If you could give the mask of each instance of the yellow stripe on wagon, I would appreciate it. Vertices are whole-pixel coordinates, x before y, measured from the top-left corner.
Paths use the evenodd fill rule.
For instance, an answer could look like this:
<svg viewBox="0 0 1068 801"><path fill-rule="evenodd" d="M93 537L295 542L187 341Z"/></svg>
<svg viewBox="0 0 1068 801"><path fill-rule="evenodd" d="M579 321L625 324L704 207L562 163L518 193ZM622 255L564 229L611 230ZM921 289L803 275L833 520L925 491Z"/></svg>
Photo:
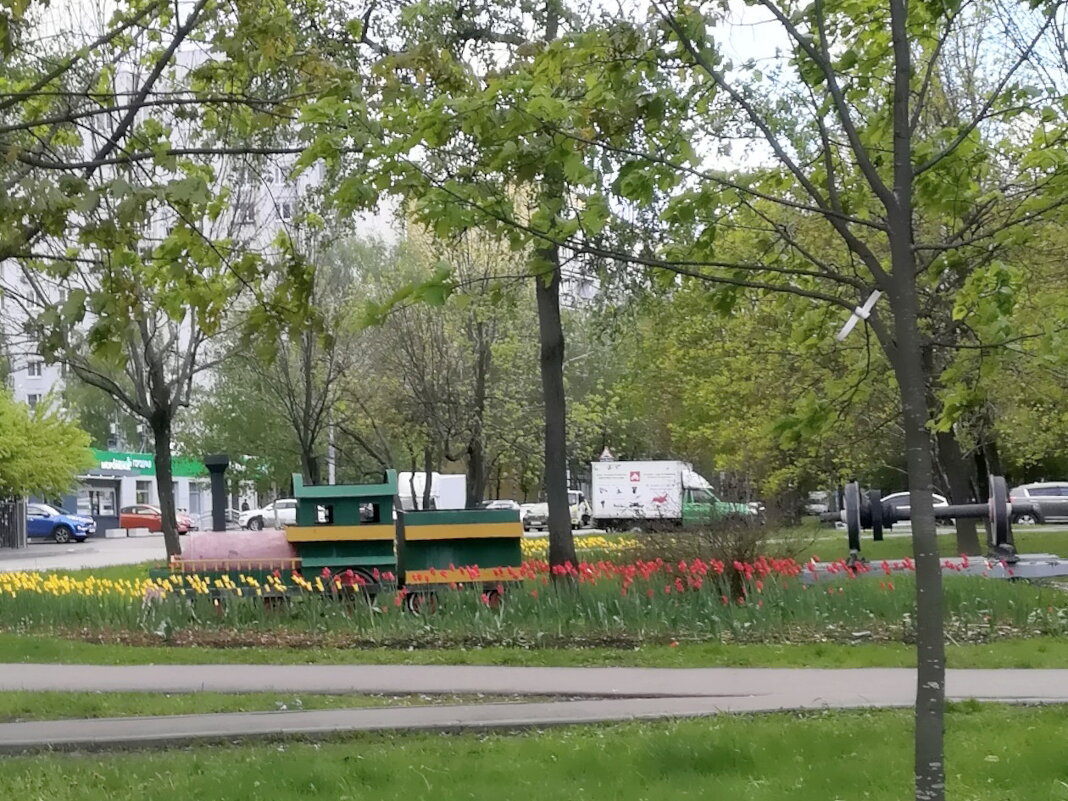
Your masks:
<svg viewBox="0 0 1068 801"><path fill-rule="evenodd" d="M374 525L295 526L291 525L286 527L286 537L289 542L364 541L392 541L395 537L395 527L391 524L372 524Z"/></svg>
<svg viewBox="0 0 1068 801"><path fill-rule="evenodd" d="M405 584L430 584L463 583L497 581L501 582L510 581L521 581L521 577L510 575L509 568L498 567L494 568L462 569L464 568L418 570L407 571L405 577Z"/></svg>
<svg viewBox="0 0 1068 801"><path fill-rule="evenodd" d="M517 522L414 526L405 526L405 541L450 540L486 538L522 538L523 534L522 523Z"/></svg>

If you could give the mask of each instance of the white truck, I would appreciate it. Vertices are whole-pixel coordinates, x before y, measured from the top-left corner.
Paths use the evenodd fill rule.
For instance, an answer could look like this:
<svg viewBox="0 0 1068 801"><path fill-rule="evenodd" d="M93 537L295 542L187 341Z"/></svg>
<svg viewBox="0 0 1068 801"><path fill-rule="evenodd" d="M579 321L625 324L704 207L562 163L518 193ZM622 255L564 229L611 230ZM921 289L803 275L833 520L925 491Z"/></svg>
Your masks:
<svg viewBox="0 0 1068 801"><path fill-rule="evenodd" d="M433 509L464 509L466 505L466 474L445 474L434 472L430 474L431 484L431 504ZM427 476L426 472L401 472L398 476L398 492L403 510L423 509L423 500Z"/></svg>
<svg viewBox="0 0 1068 801"><path fill-rule="evenodd" d="M756 511L747 504L725 503L712 494L710 483L694 471L690 465L680 461L599 461L591 464L593 526L609 530L642 526L675 526L704 523L729 517L750 518Z"/></svg>

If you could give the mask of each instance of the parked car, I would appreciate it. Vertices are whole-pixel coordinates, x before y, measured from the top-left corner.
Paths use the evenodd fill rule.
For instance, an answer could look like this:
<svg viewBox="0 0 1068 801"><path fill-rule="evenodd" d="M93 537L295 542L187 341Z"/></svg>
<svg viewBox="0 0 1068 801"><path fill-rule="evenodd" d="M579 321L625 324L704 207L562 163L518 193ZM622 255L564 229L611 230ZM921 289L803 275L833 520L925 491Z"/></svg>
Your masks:
<svg viewBox="0 0 1068 801"><path fill-rule="evenodd" d="M548 522L548 503L541 503L525 504L521 506L521 515L524 531L529 531L533 530L542 531L547 530Z"/></svg>
<svg viewBox="0 0 1068 801"><path fill-rule="evenodd" d="M232 508L227 508L224 512L225 523L228 529L232 526L237 527L240 514L239 510ZM213 525L213 513L209 511L199 514L200 527L209 531Z"/></svg>
<svg viewBox="0 0 1068 801"><path fill-rule="evenodd" d="M1010 503L1029 502L1035 506L1035 512L1013 513L1013 522L1023 524L1039 524L1058 519L1068 519L1068 482L1038 482L1013 488L1010 492Z"/></svg>
<svg viewBox="0 0 1068 801"><path fill-rule="evenodd" d="M260 530L268 526L274 527L276 519L279 526L296 524L297 500L289 498L282 498L267 504L261 508L241 512L238 521L242 529Z"/></svg>
<svg viewBox="0 0 1068 801"><path fill-rule="evenodd" d="M511 510L521 510L521 506L517 501L511 500L493 500L489 501L484 501L480 503L478 508L482 509Z"/></svg>
<svg viewBox="0 0 1068 801"><path fill-rule="evenodd" d="M162 531L162 513L159 507L146 504L131 505L120 509L119 528L146 528L150 531ZM189 515L182 512L176 512L176 530L182 536L190 531L197 530L198 526Z"/></svg>
<svg viewBox="0 0 1068 801"><path fill-rule="evenodd" d="M28 538L53 538L57 543L82 542L96 531L96 524L93 518L73 514L63 509L46 504L28 504L26 508L27 526L26 532Z"/></svg>
<svg viewBox="0 0 1068 801"><path fill-rule="evenodd" d="M897 509L905 509L910 508L910 494L907 490L886 496L882 498L883 504L888 504ZM952 520L948 518L938 517L938 507L948 506L949 502L946 497L938 493L933 493L933 498L936 516L936 522L943 524L951 524Z"/></svg>
<svg viewBox="0 0 1068 801"><path fill-rule="evenodd" d="M590 525L592 513L591 507L581 492L577 490L568 490L569 511L572 529L585 528ZM547 530L548 524L548 503L523 504L519 508L525 531L537 530L542 531Z"/></svg>
<svg viewBox="0 0 1068 801"><path fill-rule="evenodd" d="M266 527L274 527L276 523L280 526L293 525L297 523L297 500L290 498L282 498L274 501L259 509L245 511L240 513L238 521L241 528L252 530L261 530ZM327 516L325 507L319 506L317 510L318 523L325 523ZM364 512L361 508L361 517Z"/></svg>
<svg viewBox="0 0 1068 801"><path fill-rule="evenodd" d="M817 516L829 511L830 493L826 491L814 491L809 493L806 502L804 503L803 510L806 515L812 515Z"/></svg>

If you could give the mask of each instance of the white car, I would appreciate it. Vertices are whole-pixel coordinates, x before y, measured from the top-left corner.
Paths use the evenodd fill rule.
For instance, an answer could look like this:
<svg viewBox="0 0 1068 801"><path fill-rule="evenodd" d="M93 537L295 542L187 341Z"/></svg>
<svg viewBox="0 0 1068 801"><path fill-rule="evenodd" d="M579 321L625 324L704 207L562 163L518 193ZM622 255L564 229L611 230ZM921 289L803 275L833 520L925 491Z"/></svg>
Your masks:
<svg viewBox="0 0 1068 801"><path fill-rule="evenodd" d="M524 504L521 507L521 515L524 531L529 531L533 530L542 531L547 530L548 526L548 504L543 502L542 503Z"/></svg>
<svg viewBox="0 0 1068 801"><path fill-rule="evenodd" d="M883 505L888 504L897 509L906 509L910 508L910 493L906 491L890 494L882 498ZM936 513L937 522L942 523L951 523L948 519L942 518L937 516L938 507L944 507L949 505L947 498L938 493L933 493L933 500Z"/></svg>
<svg viewBox="0 0 1068 801"><path fill-rule="evenodd" d="M586 528L590 525L592 511L583 494L577 490L568 490L568 498L572 529ZM524 530L528 531L533 530L544 531L548 529L548 504L543 502L534 504L524 504L520 507Z"/></svg>
<svg viewBox="0 0 1068 801"><path fill-rule="evenodd" d="M290 498L282 498L270 503L259 509L241 512L238 518L238 523L242 529L260 530L266 527L275 527L277 521L277 526L295 525L297 521L297 500ZM319 523L325 522L326 515L325 508L320 506L318 510Z"/></svg>
<svg viewBox="0 0 1068 801"><path fill-rule="evenodd" d="M511 500L493 500L482 502L479 506L480 509L493 510L512 510L521 511L521 506L517 501Z"/></svg>

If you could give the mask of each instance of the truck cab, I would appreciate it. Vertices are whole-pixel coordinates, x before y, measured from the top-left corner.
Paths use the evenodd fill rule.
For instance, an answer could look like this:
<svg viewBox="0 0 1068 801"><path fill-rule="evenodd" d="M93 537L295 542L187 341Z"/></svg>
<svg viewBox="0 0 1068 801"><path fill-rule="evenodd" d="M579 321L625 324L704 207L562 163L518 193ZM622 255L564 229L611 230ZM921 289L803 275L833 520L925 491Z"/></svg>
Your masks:
<svg viewBox="0 0 1068 801"><path fill-rule="evenodd" d="M568 490L568 499L572 528L585 528L589 526L592 515L592 508L581 491L577 490Z"/></svg>
<svg viewBox="0 0 1068 801"><path fill-rule="evenodd" d="M731 517L744 518L751 517L754 513L753 509L747 504L726 502L721 500L706 487L689 486L684 488L683 507L682 511L684 524L699 524Z"/></svg>

